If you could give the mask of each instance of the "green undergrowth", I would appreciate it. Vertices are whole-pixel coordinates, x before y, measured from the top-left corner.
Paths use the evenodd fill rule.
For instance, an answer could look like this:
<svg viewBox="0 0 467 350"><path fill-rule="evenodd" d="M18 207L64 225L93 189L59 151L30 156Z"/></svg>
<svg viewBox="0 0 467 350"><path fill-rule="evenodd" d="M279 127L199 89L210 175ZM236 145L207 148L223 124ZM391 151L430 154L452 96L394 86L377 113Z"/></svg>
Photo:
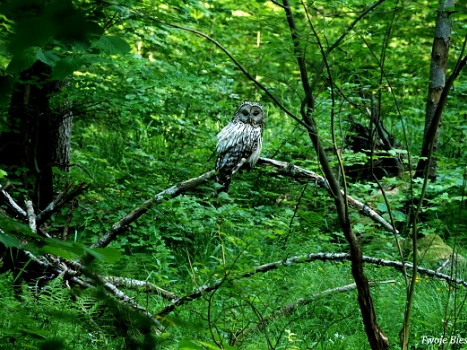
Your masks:
<svg viewBox="0 0 467 350"><path fill-rule="evenodd" d="M19 246L24 234L39 241L26 247L36 254L54 253L73 261L90 251L96 259L87 267L98 274L146 281L183 298L204 285L222 285L174 308L172 312L156 318L166 329L158 332L149 319L105 294L101 286L81 288L61 278L14 288L20 278L0 270L0 349L321 349L369 349L349 261L303 261L256 274L255 267L311 253L349 253L349 247L341 229L332 195L313 181L292 178L269 167L259 167L234 175L229 192L218 195L212 179L176 197L153 204L110 243L108 251L85 250L127 214L166 189L214 169L217 134L229 121L242 100L261 102L267 114L261 156L291 163L323 176L310 136L299 122L304 105L301 72L296 63L297 49L303 50L310 80L314 77L323 59L313 32L319 33L324 51L346 35L327 57L328 68L314 84L312 117L332 168L349 195L374 210L399 231L398 238L368 217L349 207L352 229L360 241L364 255L388 260L412 262L416 253L420 266L437 270L451 277L466 280L467 215L465 197L467 170L465 92L467 85L460 74L443 113L436 181L428 183L417 224L418 251L414 253L409 218L422 192L423 180L412 178L422 144L429 65L437 3L381 1L353 26L353 21L371 5L363 1L308 1L292 3L300 45L292 43L286 15L276 2L252 1L245 7L234 1L131 1L121 2L70 1L90 28L74 28L70 41L61 37L63 21L42 25L52 12L36 13L36 2L18 1L27 10L17 27L1 9L0 54L1 73L0 131L12 131L6 127L10 96L2 88L32 60L40 59L68 83L49 100L52 109L73 106L70 172L55 171L54 193L59 194L68 184L86 182L90 187L72 203L61 208L43 227L53 238L48 240L36 238L29 229L10 230L18 235L11 246ZM436 349L423 340L427 338L467 339L466 286L408 271L406 276L392 267L365 264L379 323L394 350L398 348L407 294L406 278L416 280L410 330L410 349ZM345 166L367 164L370 151L352 153L348 136L360 136L352 130L355 122L370 127L369 114L374 107L396 145L391 152L374 151L374 162L397 156L405 167L400 177L362 178L342 173L339 158ZM140 288L119 288L153 316L173 301ZM466 7L459 6L451 14L453 28L447 73L453 71L453 57L461 56ZM170 23L205 32L220 44L283 105L279 107L266 92L250 81L218 46L198 35L171 27ZM31 189L21 188L22 168L0 169L2 184L12 181L11 195L21 206ZM61 242L64 225L68 228L67 242ZM99 39L91 29L107 33ZM44 1L53 8L61 2ZM457 254L452 262L446 263L451 253ZM38 36L26 41L37 28Z"/></svg>

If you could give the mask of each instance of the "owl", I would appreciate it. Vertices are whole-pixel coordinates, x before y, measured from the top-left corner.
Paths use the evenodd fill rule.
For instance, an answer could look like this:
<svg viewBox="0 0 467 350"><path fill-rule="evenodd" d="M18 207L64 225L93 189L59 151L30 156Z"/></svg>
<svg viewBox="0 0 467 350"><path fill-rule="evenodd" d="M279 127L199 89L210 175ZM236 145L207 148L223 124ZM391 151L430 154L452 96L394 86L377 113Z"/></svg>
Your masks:
<svg viewBox="0 0 467 350"><path fill-rule="evenodd" d="M259 158L262 146L262 133L264 125L265 115L262 105L258 103L245 101L237 108L231 121L221 130L217 136L217 141L216 150L218 155L215 168L218 173L215 181L222 186L217 192L223 191L227 192L230 184L231 178L243 166L250 170L255 165Z"/></svg>

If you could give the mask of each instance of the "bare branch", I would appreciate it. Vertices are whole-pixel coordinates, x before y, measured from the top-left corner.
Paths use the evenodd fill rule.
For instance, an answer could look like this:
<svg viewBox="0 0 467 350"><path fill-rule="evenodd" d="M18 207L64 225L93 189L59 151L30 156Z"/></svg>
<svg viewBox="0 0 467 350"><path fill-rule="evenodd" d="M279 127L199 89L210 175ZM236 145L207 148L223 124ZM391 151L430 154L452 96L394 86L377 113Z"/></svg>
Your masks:
<svg viewBox="0 0 467 350"><path fill-rule="evenodd" d="M164 198L173 198L188 190L196 187L214 176L215 172L216 171L212 170L207 172L196 178L193 178L175 185L159 193L153 198L146 201L141 205L132 211L116 223L95 243L90 248L105 247L120 233L123 232L130 223L138 219L142 215L148 211L152 204L162 202Z"/></svg>
<svg viewBox="0 0 467 350"><path fill-rule="evenodd" d="M372 349L384 349L389 348L389 342L387 337L383 333L378 324L375 310L369 286L368 280L364 273L362 263L362 250L357 238L352 230L351 222L349 216L347 198L347 188L344 180L344 193L342 193L341 187L330 164L324 148L318 135L316 123L314 119L311 115L314 109L314 99L313 94L314 86L317 82L323 68L319 69L315 76L314 84L310 85L306 68L304 51L300 47L298 34L289 0L282 0L294 46L294 51L300 72L305 98L302 102L301 109L302 120L310 127L308 129L312 131L309 135L318 156L319 161L330 187L330 193L333 198L342 231L349 245L352 258L352 274L357 285L358 293L358 299L365 329L370 345ZM321 67L326 66L331 87L332 106L331 109L331 125L333 137L334 137L333 121L334 113L334 93L331 73L327 61L327 56L322 47L318 36L310 20L310 24L318 42L323 59ZM341 171L343 171L343 167L335 143L335 138L333 143ZM342 34L342 38L348 33ZM336 45L340 42L337 40Z"/></svg>
<svg viewBox="0 0 467 350"><path fill-rule="evenodd" d="M108 245L116 236L125 230L130 223L135 221L148 210L153 204L162 202L163 198L173 198L188 190L196 187L214 176L216 171L212 170L196 178L190 179L173 186L161 192L152 199L146 201L117 222L95 243L90 248L104 247ZM283 170L282 174L297 178L303 177L313 181L330 191L329 183L322 177L308 170L287 163L265 158L260 158L257 164L267 164ZM377 222L391 232L396 232L389 223L368 206L348 196L349 205L353 208L357 210L362 214Z"/></svg>
<svg viewBox="0 0 467 350"><path fill-rule="evenodd" d="M274 0L270 0L271 2L278 6L282 8L284 8L284 6L276 1Z"/></svg>
<svg viewBox="0 0 467 350"><path fill-rule="evenodd" d="M165 327L148 311L143 307L137 303L131 298L120 290L114 285L109 282L106 282L101 279L98 282L102 282L104 287L108 292L116 297L122 304L126 304L135 310L139 311L142 314L148 318L158 330L158 336L160 333L165 331ZM100 279L97 277L91 277L94 279Z"/></svg>
<svg viewBox="0 0 467 350"><path fill-rule="evenodd" d="M5 203L14 211L16 215L20 216L23 219L27 219L27 214L12 198L0 185L0 194L2 195L4 203ZM8 187L8 183L4 188Z"/></svg>
<svg viewBox="0 0 467 350"><path fill-rule="evenodd" d="M104 281L111 283L118 287L121 286L131 289L143 289L147 292L153 292L159 295L165 299L171 300L179 298L178 296L171 292L165 290L149 282L127 278L112 276L101 277Z"/></svg>
<svg viewBox="0 0 467 350"><path fill-rule="evenodd" d="M236 276L226 276L222 279L218 279L210 284L206 284L194 290L186 296L173 300L171 304L156 312L155 315L160 316L166 315L173 311L178 306L180 306L188 302L199 298L206 293L219 289L224 282L232 283L243 278L247 278L259 273L263 273L283 267L294 266L292 265L307 263L318 260L323 261L341 261L345 260L352 261L351 255L347 253L316 253L291 257L286 259L254 267L253 271ZM409 270L413 270L413 264L404 263L366 256L361 257L363 262L380 266L392 267L399 271L403 271L403 267ZM417 271L419 274L426 275L430 277L442 279L450 283L461 285L467 288L467 281L457 279L445 274L429 269L417 266Z"/></svg>
<svg viewBox="0 0 467 350"><path fill-rule="evenodd" d="M84 192L89 186L89 184L81 183L77 185L68 193L67 193L70 189L73 183L69 183L65 188L56 198L55 200L51 202L48 206L37 215L36 219L39 225L47 220L65 204L67 203L77 196Z"/></svg>
<svg viewBox="0 0 467 350"><path fill-rule="evenodd" d="M206 34L195 29L190 28L171 23L162 23L166 26L190 32L203 37L214 44L224 52L229 58L240 70L245 76L269 96L275 103L278 107L291 117L297 122L303 126L308 130L311 131L308 126L291 112L269 91L267 87L262 84L256 79L240 64L226 48L214 39ZM145 15L141 13L131 9L127 7L129 12L137 16L161 23L160 19ZM284 6L279 4L275 1L271 1L280 7L284 8Z"/></svg>
<svg viewBox="0 0 467 350"><path fill-rule="evenodd" d="M430 125L426 132L427 135L434 135L439 126L444 108L445 107L450 90L455 80L463 69L467 64L467 56L459 59L453 72L448 79L440 97L439 102ZM422 177L422 175L429 172L429 165L431 162L433 155L434 138L424 139L421 155L421 158L417 166L415 177ZM462 55L466 47L467 40L467 36L466 34L462 49Z"/></svg>
<svg viewBox="0 0 467 350"><path fill-rule="evenodd" d="M437 272L441 272L446 266L450 264L451 260L452 259L446 259L436 271Z"/></svg>
<svg viewBox="0 0 467 350"><path fill-rule="evenodd" d="M307 181L312 181L328 191L330 191L330 187L329 184L325 178L309 170L304 169L289 163L283 162L261 157L258 161L257 165L269 165L280 169L280 174L282 175L291 177L297 180L301 178L307 179ZM348 195L347 196L347 200L350 207L356 210L361 214L370 218L374 221L382 225L387 231L398 233L398 231L394 229L392 225L389 223L377 213L372 208ZM345 192L341 190L342 196Z"/></svg>
<svg viewBox="0 0 467 350"><path fill-rule="evenodd" d="M63 228L62 236L62 240L66 241L68 237L68 233L73 216L74 209L77 207L78 201L75 199L73 199L71 203L71 207L70 210L67 215L68 215L68 217L65 224Z"/></svg>
<svg viewBox="0 0 467 350"><path fill-rule="evenodd" d="M372 5L364 11L358 16L355 19L344 31L341 35L332 45L327 48L324 56L319 68L318 69L311 85L310 94L313 92L318 82L323 70L325 66L325 61L331 52L336 48L337 48L344 38L348 35L358 22L362 20L366 15L372 11L386 0L380 0Z"/></svg>
<svg viewBox="0 0 467 350"><path fill-rule="evenodd" d="M104 247L108 245L116 236L126 230L128 225L136 220L142 215L147 212L152 205L159 203L165 198L173 198L188 190L196 187L214 176L216 171L212 170L196 178L193 178L175 185L161 192L152 199L146 201L121 219L110 228L107 231L98 241L91 246L91 248ZM330 191L329 183L323 177L318 175L313 172L296 166L291 164L266 158L260 158L257 164L270 165L282 170L281 174L290 176L296 179L301 177L315 182L320 186ZM370 218L384 227L391 232L398 232L391 225L372 209L368 206L360 202L349 196L347 196L349 202L349 206L357 210L362 214Z"/></svg>
<svg viewBox="0 0 467 350"><path fill-rule="evenodd" d="M25 203L27 210L27 214L29 226L30 227L32 232L37 233L36 221L36 217L34 212L33 205L31 200L26 200Z"/></svg>
<svg viewBox="0 0 467 350"><path fill-rule="evenodd" d="M165 331L165 327L148 311L143 307L137 303L131 298L110 282L105 280L103 277L98 275L82 264L76 261L74 261L69 263L72 267L84 274L92 280L98 285L102 285L105 289L107 294L115 296L120 303L124 306L128 306L144 315L158 330L158 333ZM93 288L95 286L89 285Z"/></svg>
<svg viewBox="0 0 467 350"><path fill-rule="evenodd" d="M187 31L201 36L215 44L219 48L221 49L249 80L253 82L256 85L270 97L275 103L278 107L300 124L308 130L311 131L308 125L306 124L286 108L268 89L251 75L233 56L227 49L218 42L209 36L197 30L181 26L174 24L166 24L167 26Z"/></svg>
<svg viewBox="0 0 467 350"><path fill-rule="evenodd" d="M35 274L41 275L39 279L51 280L61 276L65 282L70 281L84 288L95 288L95 285L82 280L79 276L82 272L98 285L102 285L109 296L114 295L122 305L130 307L148 318L157 328L161 333L166 329L156 318L143 307L137 303L131 298L121 291L111 282L112 278L105 278L94 273L84 265L76 261L70 262L51 256L38 258L26 250L20 250L28 261L28 267L35 266L34 270ZM164 294L167 298L174 295L155 286L159 294ZM125 279L115 278L116 281ZM69 265L73 267L71 269Z"/></svg>

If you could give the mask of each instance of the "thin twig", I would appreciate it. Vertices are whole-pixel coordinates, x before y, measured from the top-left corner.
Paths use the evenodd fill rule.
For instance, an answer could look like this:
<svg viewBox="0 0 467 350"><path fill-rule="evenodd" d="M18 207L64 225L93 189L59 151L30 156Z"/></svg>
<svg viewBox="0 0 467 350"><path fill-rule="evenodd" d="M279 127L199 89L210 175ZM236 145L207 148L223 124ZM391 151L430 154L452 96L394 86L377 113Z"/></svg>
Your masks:
<svg viewBox="0 0 467 350"><path fill-rule="evenodd" d="M169 24L168 22L167 26L187 31L201 36L210 41L223 51L230 59L242 72L246 77L256 85L270 97L278 107L291 117L298 123L304 127L308 130L311 131L308 125L301 120L291 112L270 92L267 87L262 84L251 75L233 56L226 48L214 39L200 31L193 29L174 24Z"/></svg>
<svg viewBox="0 0 467 350"><path fill-rule="evenodd" d="M48 206L37 215L36 219L39 225L40 224L46 221L64 205L85 191L89 186L89 184L79 183L68 193L70 189L72 184L67 185L64 190L59 194L55 200L51 202Z"/></svg>
<svg viewBox="0 0 467 350"><path fill-rule="evenodd" d="M357 287L355 283L347 285L330 289L317 293L316 293L309 297L300 298L293 302L285 306L284 306L268 315L262 317L260 322L243 331L238 335L233 344L234 345L240 340L252 332L258 329L262 329L269 324L272 320L281 316L288 316L293 312L300 307L307 305L330 295L338 293L344 293L356 289ZM370 287L386 284L395 283L395 280L388 280L377 282L373 281L369 281Z"/></svg>

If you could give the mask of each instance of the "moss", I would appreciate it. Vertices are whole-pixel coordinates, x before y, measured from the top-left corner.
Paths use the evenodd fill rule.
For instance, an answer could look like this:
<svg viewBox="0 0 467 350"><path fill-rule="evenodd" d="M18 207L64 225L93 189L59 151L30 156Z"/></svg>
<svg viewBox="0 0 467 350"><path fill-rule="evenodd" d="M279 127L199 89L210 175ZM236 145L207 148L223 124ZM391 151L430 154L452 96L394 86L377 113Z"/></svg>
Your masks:
<svg viewBox="0 0 467 350"><path fill-rule="evenodd" d="M441 237L435 234L431 234L418 239L417 248L418 254L421 259L426 263L430 264L437 264L438 262L450 259L453 253L453 248L446 244ZM412 248L412 244L411 240L406 240L406 255ZM465 258L458 254L455 254L455 258L460 262L465 263Z"/></svg>
<svg viewBox="0 0 467 350"><path fill-rule="evenodd" d="M434 263L439 261L448 259L452 256L453 252L452 248L446 244L440 236L433 234L431 234L426 236L419 239L418 244L418 252L419 256L429 263Z"/></svg>

